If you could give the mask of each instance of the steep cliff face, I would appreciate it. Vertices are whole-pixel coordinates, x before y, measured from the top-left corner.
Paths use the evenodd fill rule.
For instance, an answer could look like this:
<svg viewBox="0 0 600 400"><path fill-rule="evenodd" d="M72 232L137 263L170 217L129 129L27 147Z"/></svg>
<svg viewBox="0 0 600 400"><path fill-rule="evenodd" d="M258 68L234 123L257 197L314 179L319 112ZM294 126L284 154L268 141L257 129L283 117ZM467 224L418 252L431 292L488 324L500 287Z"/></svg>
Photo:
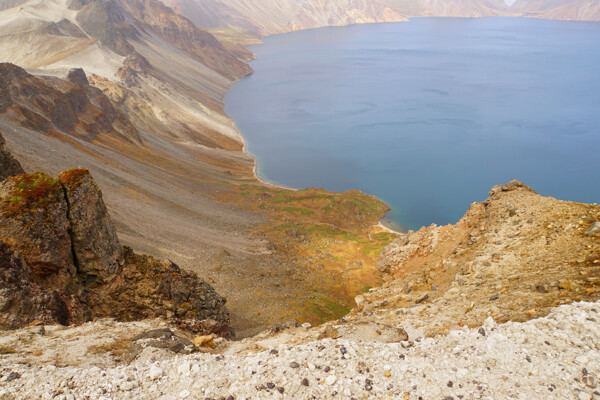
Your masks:
<svg viewBox="0 0 600 400"><path fill-rule="evenodd" d="M527 16L561 20L587 20L600 21L600 3L593 0L517 0L510 9L510 11Z"/></svg>
<svg viewBox="0 0 600 400"><path fill-rule="evenodd" d="M0 306L0 329L16 329L36 320L63 324L80 323L102 317L111 317L125 321L156 317L168 318L192 331L230 336L229 313L225 306L225 300L207 283L201 280L194 274L183 271L173 263L135 254L130 248L123 252L111 220L107 213L100 190L87 170L71 170L62 173L57 180L41 173L12 176L0 184L0 290L3 294Z"/></svg>
<svg viewBox="0 0 600 400"><path fill-rule="evenodd" d="M123 3L127 10L143 28L153 32L170 43L183 52L201 63L210 67L231 80L238 79L250 73L251 69L247 64L239 60L231 53L211 34L200 29L186 18L175 13L161 2L156 0L135 0Z"/></svg>
<svg viewBox="0 0 600 400"><path fill-rule="evenodd" d="M453 16L474 17L500 15L506 8L506 4L499 0L467 0L463 1L441 0L411 1L379 0L360 0L346 1L342 0L258 1L218 0L200 1L196 0L170 0L166 2L192 19L196 24L211 29L229 31L234 28L238 33L253 36L259 36L325 26L345 25L358 23L402 21L415 16Z"/></svg>

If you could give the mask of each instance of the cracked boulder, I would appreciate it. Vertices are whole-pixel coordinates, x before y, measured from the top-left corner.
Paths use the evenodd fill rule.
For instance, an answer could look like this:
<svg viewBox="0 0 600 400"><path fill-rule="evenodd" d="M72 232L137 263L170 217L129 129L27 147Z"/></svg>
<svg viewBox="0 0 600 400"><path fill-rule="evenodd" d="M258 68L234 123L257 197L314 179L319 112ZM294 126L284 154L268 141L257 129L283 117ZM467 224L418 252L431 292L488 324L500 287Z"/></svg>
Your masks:
<svg viewBox="0 0 600 400"><path fill-rule="evenodd" d="M75 169L60 173L59 180L64 190L68 207L68 212L67 216L71 226L71 236L73 252L78 273L84 275L88 281L107 281L117 273L123 260L122 249L118 239L116 231L103 201L101 192L88 170L84 169Z"/></svg>

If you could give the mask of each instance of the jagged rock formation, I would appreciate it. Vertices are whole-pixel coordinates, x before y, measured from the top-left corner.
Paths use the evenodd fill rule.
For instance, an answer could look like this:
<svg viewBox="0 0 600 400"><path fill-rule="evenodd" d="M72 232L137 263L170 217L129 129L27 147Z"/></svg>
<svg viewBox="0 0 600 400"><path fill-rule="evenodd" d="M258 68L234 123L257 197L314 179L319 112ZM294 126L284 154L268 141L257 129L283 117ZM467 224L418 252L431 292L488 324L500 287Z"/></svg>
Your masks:
<svg viewBox="0 0 600 400"><path fill-rule="evenodd" d="M4 138L0 133L0 182L8 177L24 173L24 171L22 167L18 161L12 155L6 148Z"/></svg>
<svg viewBox="0 0 600 400"><path fill-rule="evenodd" d="M0 240L0 328L5 329L14 329L22 327L35 320L53 321L66 326L72 321L68 311L67 298L57 291L46 291L35 283L35 276L23 258L9 246Z"/></svg>
<svg viewBox="0 0 600 400"><path fill-rule="evenodd" d="M0 321L0 329L16 329L36 320L65 324L80 323L100 317L110 317L126 321L155 317L169 318L180 324L198 332L218 333L225 336L232 336L224 299L218 295L210 285L191 273L185 272L173 263L135 254L128 248L123 252L112 223L102 199L102 194L87 170L64 171L57 180L41 173L12 176L0 184L0 288L3 292Z"/></svg>
<svg viewBox="0 0 600 400"><path fill-rule="evenodd" d="M599 235L585 235L600 219L600 206L563 201L541 196L518 180L508 184L492 187L488 200L473 204L462 219L455 225L427 227L402 235L383 250L378 261L378 268L385 273L387 282L383 287L357 297L356 319L373 319L388 323L398 318L419 322L427 334L435 334L460 324L479 325L490 315L497 321L522 321L547 314L551 307L580 300L597 301L600 297L600 246Z"/></svg>
<svg viewBox="0 0 600 400"><path fill-rule="evenodd" d="M123 259L121 247L114 227L107 212L100 190L87 170L76 169L64 172L58 177L65 195L68 206L67 218L70 225L71 246L78 273L86 275L86 280L99 279L104 282L110 280L118 271Z"/></svg>
<svg viewBox="0 0 600 400"><path fill-rule="evenodd" d="M47 133L59 131L65 133L91 141L100 133L107 134L119 139L135 143L142 142L136 129L125 115L114 108L109 99L97 88L90 86L84 71L80 69L75 69L70 71L66 80L37 77L30 74L18 66L8 63L0 63L0 113L6 113L8 117L28 128Z"/></svg>

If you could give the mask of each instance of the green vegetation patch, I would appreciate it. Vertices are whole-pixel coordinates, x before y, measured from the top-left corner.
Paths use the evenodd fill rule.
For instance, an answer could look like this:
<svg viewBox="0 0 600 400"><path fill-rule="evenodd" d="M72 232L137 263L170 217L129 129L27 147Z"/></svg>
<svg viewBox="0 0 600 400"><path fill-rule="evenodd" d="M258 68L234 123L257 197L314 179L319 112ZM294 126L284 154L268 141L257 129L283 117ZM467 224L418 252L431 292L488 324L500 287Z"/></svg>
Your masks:
<svg viewBox="0 0 600 400"><path fill-rule="evenodd" d="M341 318L346 315L351 311L351 307L343 303L332 297L322 294L315 294L311 299L307 300L305 304L310 313L319 320L319 323L323 323L329 321Z"/></svg>
<svg viewBox="0 0 600 400"><path fill-rule="evenodd" d="M8 185L11 189L9 194L3 201L2 214L6 217L12 216L24 211L34 211L40 208L44 208L49 204L56 200L56 194L61 188L60 182L43 173L36 173L32 174L23 174L7 178Z"/></svg>

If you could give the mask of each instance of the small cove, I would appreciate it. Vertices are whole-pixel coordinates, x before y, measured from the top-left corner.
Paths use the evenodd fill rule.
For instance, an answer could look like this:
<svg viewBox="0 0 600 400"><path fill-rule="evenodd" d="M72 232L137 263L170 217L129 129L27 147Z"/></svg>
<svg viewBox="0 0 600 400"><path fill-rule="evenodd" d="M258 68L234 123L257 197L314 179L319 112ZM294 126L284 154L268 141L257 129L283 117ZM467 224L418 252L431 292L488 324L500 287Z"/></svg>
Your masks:
<svg viewBox="0 0 600 400"><path fill-rule="evenodd" d="M518 178L542 194L562 199L591 203L600 201L600 175L596 166L600 144L600 23L568 22L518 18L418 18L404 23L365 25L318 29L268 37L262 44L249 47L259 58L251 63L255 73L235 84L225 98L226 108L246 138L248 151L257 157L259 178L278 184L297 188L320 187L334 191L358 189L381 198L393 208L388 215L393 222L412 230L431 223L444 224L457 222L473 201L482 201L491 187Z"/></svg>

